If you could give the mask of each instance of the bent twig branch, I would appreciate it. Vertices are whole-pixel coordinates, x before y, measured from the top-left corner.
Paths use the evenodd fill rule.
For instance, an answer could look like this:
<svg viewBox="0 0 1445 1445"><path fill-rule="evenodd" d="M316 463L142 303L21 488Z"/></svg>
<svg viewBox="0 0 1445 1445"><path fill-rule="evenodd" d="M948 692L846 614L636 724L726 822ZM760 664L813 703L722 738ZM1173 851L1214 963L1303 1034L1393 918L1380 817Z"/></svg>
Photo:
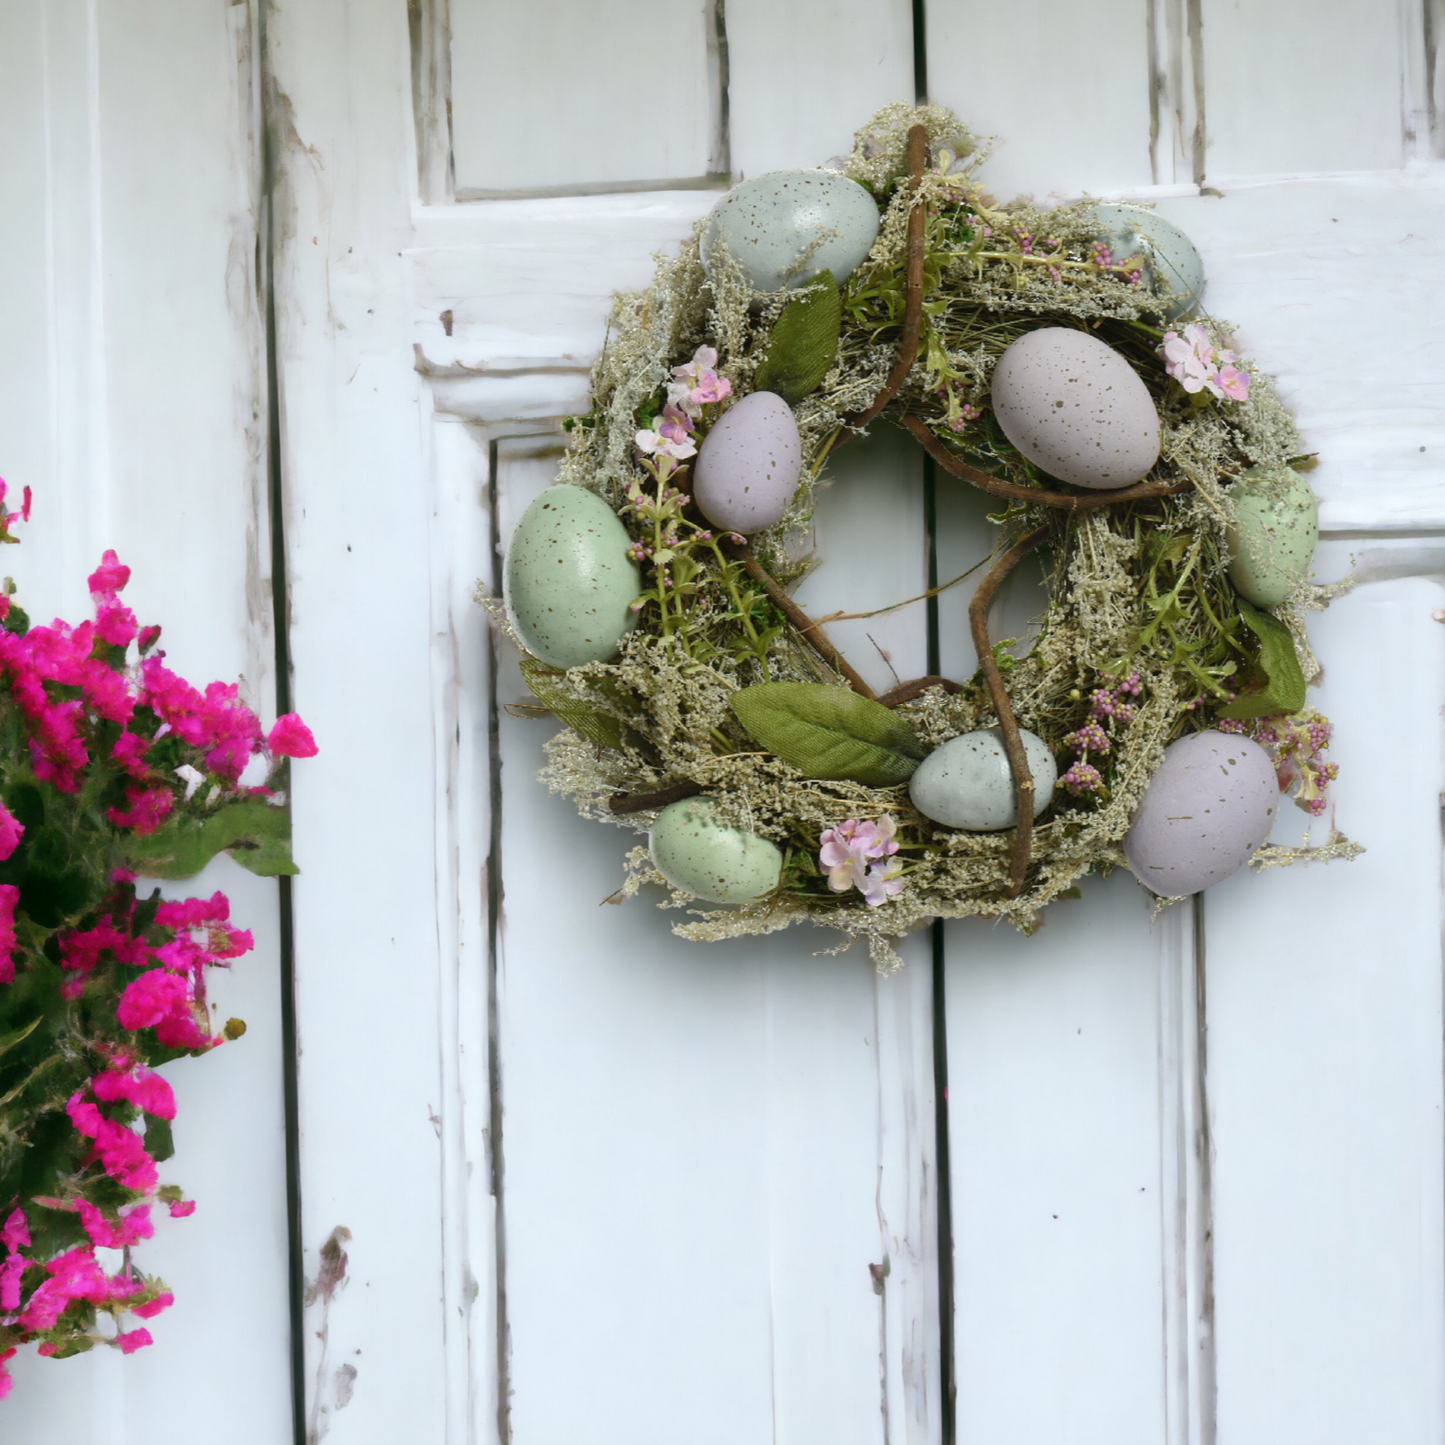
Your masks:
<svg viewBox="0 0 1445 1445"><path fill-rule="evenodd" d="M1044 525L1023 537L998 559L979 585L969 606L969 620L972 637L1004 738L1007 753L1015 784L1017 816L1007 896L1015 899L1021 891L1028 863L1033 822L1035 785L1011 702L988 635L987 609L998 588L1014 566L1048 538L1051 529Z"/></svg>

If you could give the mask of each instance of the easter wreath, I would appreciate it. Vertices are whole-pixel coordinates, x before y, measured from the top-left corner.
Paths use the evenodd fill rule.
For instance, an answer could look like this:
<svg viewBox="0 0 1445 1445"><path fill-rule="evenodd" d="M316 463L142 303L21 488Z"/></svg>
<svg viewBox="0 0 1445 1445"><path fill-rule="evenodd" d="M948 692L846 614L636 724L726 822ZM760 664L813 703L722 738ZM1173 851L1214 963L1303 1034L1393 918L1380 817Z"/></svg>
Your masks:
<svg viewBox="0 0 1445 1445"><path fill-rule="evenodd" d="M672 886L671 904L724 903L674 931L701 941L773 931L806 919L868 942L883 967L897 962L892 942L927 919L983 914L1033 928L1040 909L1089 873L1126 865L1162 900L1192 893L1239 867L1354 855L1359 848L1335 832L1318 848L1265 846L1282 790L1314 814L1326 808L1328 722L1306 706L1305 684L1316 672L1303 617L1339 590L1307 581L1318 528L1305 448L1265 375L1230 352L1225 327L1197 310L1204 273L1189 239L1144 206L994 202L973 177L984 150L948 110L895 105L878 112L838 168L766 174L731 190L644 294L619 298L558 482L524 511L508 548L498 620L524 649L522 672L539 705L567 725L550 742L542 779L591 818L650 828L648 846L633 849L620 899L650 880ZM967 610L980 667L972 679L918 678L877 696L788 593L809 567L805 538L822 469L831 452L879 420L906 428L943 472L998 499L995 555ZM1024 656L988 638L987 605L1009 570L1035 549L1046 557L1048 606Z"/></svg>
<svg viewBox="0 0 1445 1445"><path fill-rule="evenodd" d="M214 682L201 693L165 666L158 626L141 627L119 595L131 575L112 551L88 580L97 616L78 625L33 626L6 588L0 595L0 1400L14 1384L5 1364L23 1344L60 1359L104 1344L128 1354L153 1342L147 1323L173 1302L163 1281L136 1268L131 1250L154 1234L153 1209L183 1218L197 1207L156 1168L171 1156L175 1095L157 1066L188 1055L199 1056L245 1032L240 1019L214 1024L206 992L206 970L229 963L253 947L250 932L233 927L225 894L167 900L137 880L189 878L222 850L263 877L294 872L283 786L288 758L315 754L311 733L295 714L283 715L266 734L233 685ZM0 541L15 541L10 525L0 481Z"/></svg>

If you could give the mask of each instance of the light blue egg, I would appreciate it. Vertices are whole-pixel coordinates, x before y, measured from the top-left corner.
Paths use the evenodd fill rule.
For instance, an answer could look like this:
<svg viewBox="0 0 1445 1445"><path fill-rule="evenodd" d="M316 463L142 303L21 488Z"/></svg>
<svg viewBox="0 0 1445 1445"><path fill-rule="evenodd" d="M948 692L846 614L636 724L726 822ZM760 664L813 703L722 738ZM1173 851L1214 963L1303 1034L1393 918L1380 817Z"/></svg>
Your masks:
<svg viewBox="0 0 1445 1445"><path fill-rule="evenodd" d="M847 177L825 170L774 171L739 183L718 201L708 218L701 240L702 265L711 274L722 248L740 263L751 285L759 291L774 291L799 285L824 268L830 271L839 284L866 259L877 237L880 219L876 204L864 188Z"/></svg>
<svg viewBox="0 0 1445 1445"><path fill-rule="evenodd" d="M1197 308L1205 287L1205 275L1202 260L1190 238L1175 225L1147 207L1126 203L1107 203L1096 206L1101 238L1108 244L1117 262L1137 252L1144 260L1145 282L1160 293L1171 293L1173 298L1160 309L1165 319L1172 320Z"/></svg>
<svg viewBox="0 0 1445 1445"><path fill-rule="evenodd" d="M910 778L910 799L921 814L945 826L970 831L996 831L1012 827L1017 821L1016 790L1001 729L994 728L971 732L949 739L925 758ZM1034 813L1035 818L1050 804L1057 778L1057 769L1051 750L1035 733L1020 729L1026 757L1035 786Z"/></svg>
<svg viewBox="0 0 1445 1445"><path fill-rule="evenodd" d="M751 833L720 824L714 819L712 799L702 796L673 803L660 812L649 834L649 851L655 867L672 886L705 901L739 904L759 901L779 887L784 855L774 843Z"/></svg>
<svg viewBox="0 0 1445 1445"><path fill-rule="evenodd" d="M579 486L560 485L547 489L526 508L513 533L504 563L504 599L509 619L527 651L549 666L564 669L610 659L637 620L630 606L642 589L639 569L627 554L631 540L619 519L599 496Z"/></svg>

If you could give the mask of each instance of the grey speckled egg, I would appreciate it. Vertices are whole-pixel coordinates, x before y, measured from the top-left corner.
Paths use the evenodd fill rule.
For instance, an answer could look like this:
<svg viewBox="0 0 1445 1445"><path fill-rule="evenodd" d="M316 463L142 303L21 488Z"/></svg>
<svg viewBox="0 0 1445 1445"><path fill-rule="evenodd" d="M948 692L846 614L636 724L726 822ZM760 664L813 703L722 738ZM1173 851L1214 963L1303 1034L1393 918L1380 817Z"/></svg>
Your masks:
<svg viewBox="0 0 1445 1445"><path fill-rule="evenodd" d="M638 567L627 555L630 539L620 520L597 495L575 485L557 485L546 490L525 509L513 533L504 563L504 600L510 621L528 651L548 666L564 669L611 658L637 619L629 607L642 589Z"/></svg>
<svg viewBox="0 0 1445 1445"><path fill-rule="evenodd" d="M1009 346L997 362L992 379L992 404L998 422L1011 444L1052 477L1088 488L1111 489L1136 483L1149 473L1160 451L1160 423L1146 386L1126 360L1098 338L1070 328L1050 327L1029 332Z"/></svg>
<svg viewBox="0 0 1445 1445"><path fill-rule="evenodd" d="M1226 528L1226 542L1231 556L1229 575L1237 591L1256 606L1271 607L1283 602L1298 583L1308 576L1318 538L1318 503L1306 478L1288 467L1275 470L1256 469L1245 473L1228 491L1236 513L1236 521Z"/></svg>
<svg viewBox="0 0 1445 1445"><path fill-rule="evenodd" d="M1138 253L1143 258L1146 282L1157 291L1171 293L1174 298L1161 306L1161 314L1170 321L1196 308L1204 291L1205 275L1202 261L1190 238L1175 225L1146 207L1124 203L1110 203L1096 207L1101 239L1109 245L1116 263Z"/></svg>
<svg viewBox="0 0 1445 1445"><path fill-rule="evenodd" d="M1163 763L1149 783L1124 842L1125 857L1135 876L1159 897L1191 895L1229 876L1244 864L1268 838L1276 813L1280 793L1273 764L1262 747L1242 736L1211 730L1180 739L1166 748Z"/></svg>
<svg viewBox="0 0 1445 1445"><path fill-rule="evenodd" d="M701 240L702 265L711 273L721 247L740 263L750 283L759 291L774 291L798 285L821 270L829 269L839 284L866 258L877 236L880 218L876 203L861 185L835 172L820 170L788 170L767 173L741 182L720 199L709 215Z"/></svg>
<svg viewBox="0 0 1445 1445"><path fill-rule="evenodd" d="M716 823L711 799L704 796L673 803L660 812L649 834L649 849L655 867L671 885L706 901L739 904L758 901L778 888L784 856L775 844L758 836Z"/></svg>
<svg viewBox="0 0 1445 1445"><path fill-rule="evenodd" d="M1001 729L995 728L962 734L945 742L926 757L912 775L909 794L917 810L939 824L969 831L995 831L1012 827L1017 822L1017 806L1014 782ZM1035 784L1034 816L1038 817L1051 801L1057 777L1056 763L1047 745L1034 733L1021 729L1027 760Z"/></svg>
<svg viewBox="0 0 1445 1445"><path fill-rule="evenodd" d="M709 431L698 454L693 480L693 495L701 511L717 528L750 535L774 525L784 516L798 483L802 459L800 435L792 411L784 400L772 392L754 392L737 401Z"/></svg>

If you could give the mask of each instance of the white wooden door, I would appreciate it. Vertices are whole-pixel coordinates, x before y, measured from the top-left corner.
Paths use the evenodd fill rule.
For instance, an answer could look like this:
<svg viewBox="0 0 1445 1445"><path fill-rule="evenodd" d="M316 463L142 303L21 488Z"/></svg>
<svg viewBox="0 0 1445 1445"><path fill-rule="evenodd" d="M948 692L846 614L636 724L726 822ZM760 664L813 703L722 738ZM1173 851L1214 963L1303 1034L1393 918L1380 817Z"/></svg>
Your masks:
<svg viewBox="0 0 1445 1445"><path fill-rule="evenodd" d="M207 369L182 365L153 328L140 375L119 367L118 295L153 317L152 246L87 232L73 261L38 220L14 242L25 266L74 264L83 332L37 308L28 334L57 348L43 387L20 351L6 350L8 406L52 418L25 464L71 479L68 547L102 516L169 558L127 504L188 493L176 431L213 416L204 518L211 549L190 561L233 606L187 618L206 660L272 686L264 438L276 438L283 654L322 754L296 776L294 926L300 1212L306 1293L298 1431L335 1441L695 1442L1266 1445L1438 1442L1445 1433L1445 1157L1441 1153L1440 718L1445 696L1445 308L1439 300L1445 197L1435 113L1434 0L940 3L870 0L588 5L561 0L278 0L264 10L48 2L35 16L78 17L90 116L104 117L107 49L176 63L148 157L188 135L204 182L157 185L169 227L209 216L184 242L203 310L240 266L236 310L212 316ZM1092 886L1027 940L970 920L912 940L894 977L803 934L706 947L680 942L645 898L608 907L631 836L585 824L534 781L547 726L509 713L525 689L474 603L522 506L550 480L616 290L639 288L733 177L826 160L879 105L920 89L1002 140L988 171L997 192L1147 195L1197 239L1211 279L1207 302L1278 379L1321 463L1321 579L1356 568L1361 585L1316 621L1321 707L1336 723L1338 823L1370 850L1355 864L1238 877L1158 919L1127 877ZM153 1351L154 1381L234 1393L233 1348L252 1350L245 1417L208 1412L223 1440L286 1439L288 1328L279 1005L273 1047L206 1117L267 1147L217 1158L216 1209L247 1214L255 1297L234 1320L209 1303ZM841 461L821 512L812 605L860 610L915 594L979 560L989 528L974 498L927 481L917 451L881 434ZM87 1365L91 1405L47 1380L78 1362L26 1370L26 1440L105 1439L118 1397L137 1436L157 1415L133 1361ZM837 632L855 664L878 681L928 671L929 623L921 606ZM156 204L139 174L94 198L107 130L94 119L46 184L86 219ZM267 405L265 307L248 268L258 230L274 271L274 396ZM248 128L250 56L271 145L269 228ZM943 671L973 666L957 593L937 610ZM176 1159L206 1207L197 1147ZM221 235L253 247L220 271ZM880 536L876 492L896 498ZM196 104L212 130L173 116Z"/></svg>

